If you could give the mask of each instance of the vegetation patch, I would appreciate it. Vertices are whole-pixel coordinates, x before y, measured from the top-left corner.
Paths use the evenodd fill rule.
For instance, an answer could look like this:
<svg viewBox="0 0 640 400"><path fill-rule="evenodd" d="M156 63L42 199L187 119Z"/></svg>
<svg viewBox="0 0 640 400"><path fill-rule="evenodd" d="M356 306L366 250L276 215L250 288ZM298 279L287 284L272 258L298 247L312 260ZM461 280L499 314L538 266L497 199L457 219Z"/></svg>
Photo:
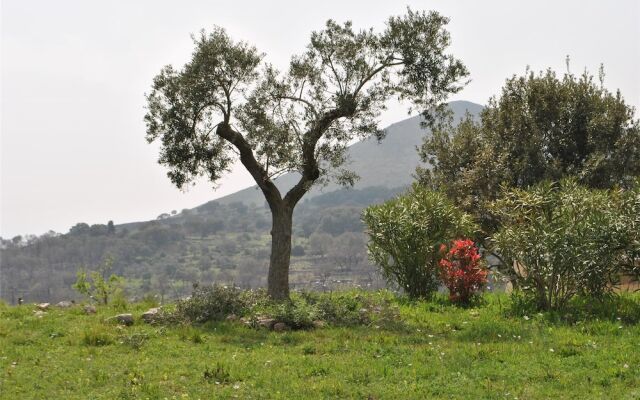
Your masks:
<svg viewBox="0 0 640 400"><path fill-rule="evenodd" d="M639 295L625 295L614 301L592 302L591 309L612 317L602 318L588 312L578 313L588 302L575 302L569 311L574 317L558 317L558 311L519 315L512 311L511 296L486 294L473 308L461 308L451 304L447 296L438 294L430 301L414 301L386 292L355 292L293 294L291 320L296 321L295 313L324 313L335 318L322 328L280 332L252 328L240 322L223 320L161 324L147 324L136 318L133 326L119 326L102 322L119 311L110 305L97 307L97 313L86 315L69 308L35 319L29 306L3 307L0 314L0 397L10 399L66 398L71 399L255 398L260 399L375 398L423 399L428 398L505 398L536 399L559 398L633 398L640 389L640 354L636 350L640 326L624 320L627 310L640 304ZM131 303L128 308L137 316L146 310L146 304ZM387 311L397 317L396 323L382 324L381 318ZM361 308L368 309L366 323L358 323ZM255 309L265 313L272 305L262 304Z"/></svg>

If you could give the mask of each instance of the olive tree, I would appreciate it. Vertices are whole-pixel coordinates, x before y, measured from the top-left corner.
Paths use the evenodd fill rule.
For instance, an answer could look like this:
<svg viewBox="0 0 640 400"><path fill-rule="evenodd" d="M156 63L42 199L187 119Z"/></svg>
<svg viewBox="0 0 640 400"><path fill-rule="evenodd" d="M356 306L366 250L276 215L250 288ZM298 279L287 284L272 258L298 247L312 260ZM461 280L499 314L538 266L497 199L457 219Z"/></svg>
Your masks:
<svg viewBox="0 0 640 400"><path fill-rule="evenodd" d="M412 189L403 195L379 205L370 206L363 211L363 218L369 237L368 249L371 260L379 266L383 275L389 282L397 284L412 298L429 297L436 291L440 282L438 263L442 257L441 246L450 244L451 240L473 236L477 229L472 216L458 209L444 194L426 189L415 184Z"/></svg>
<svg viewBox="0 0 640 400"><path fill-rule="evenodd" d="M350 22L342 24L329 20L324 29L312 33L306 51L293 57L287 69L280 71L264 61L264 55L248 43L233 41L221 27L194 37L195 47L191 60L179 70L167 65L154 79L152 90L147 96L147 140L161 142L159 162L169 168L168 176L175 185L183 187L204 174L211 182L218 182L237 160L246 168L265 197L272 214L272 241L268 280L268 294L275 299L287 298L289 293L288 277L291 251L292 215L295 206L313 185L333 179L345 183L352 183L356 176L341 167L345 162L347 146L354 140L374 136L381 140L383 133L378 126L378 116L390 99L399 98L423 112L427 120L449 94L461 90L467 73L463 64L447 52L451 37L444 28L449 20L435 12L414 12L409 9L405 15L389 18L383 31L355 30ZM299 173L299 180L287 191L282 193L274 183L276 177L287 172Z"/></svg>

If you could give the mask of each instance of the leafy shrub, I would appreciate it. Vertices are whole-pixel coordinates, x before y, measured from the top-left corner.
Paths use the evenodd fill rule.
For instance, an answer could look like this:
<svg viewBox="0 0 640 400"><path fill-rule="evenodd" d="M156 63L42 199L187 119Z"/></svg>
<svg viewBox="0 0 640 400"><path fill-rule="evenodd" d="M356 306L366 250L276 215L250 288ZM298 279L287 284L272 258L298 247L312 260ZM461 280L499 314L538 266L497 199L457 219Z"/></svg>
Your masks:
<svg viewBox="0 0 640 400"><path fill-rule="evenodd" d="M189 321L194 322L219 321L225 319L229 314L243 315L247 309L246 299L243 297L243 293L239 288L215 285L208 285L204 286L195 286L190 298L186 300L181 300L177 303L176 314L181 317Z"/></svg>
<svg viewBox="0 0 640 400"><path fill-rule="evenodd" d="M216 367L211 369L207 367L203 373L203 379L209 383L214 382L217 384L225 384L231 382L231 376L228 370L224 365L220 363L216 363Z"/></svg>
<svg viewBox="0 0 640 400"><path fill-rule="evenodd" d="M117 306L121 308L126 308L126 302L121 302L124 298L122 291L123 290L124 278L114 274L109 275L112 269L113 263L113 258L107 256L101 265L98 266L98 270L87 272L84 268L77 272L77 279L73 286L79 293L96 300L105 305L114 297L119 299Z"/></svg>
<svg viewBox="0 0 640 400"><path fill-rule="evenodd" d="M319 318L318 308L313 305L308 303L301 298L294 298L290 301L279 303L274 303L266 310L266 314L271 318L278 322L282 322L294 329L308 329L313 327L313 322Z"/></svg>
<svg viewBox="0 0 640 400"><path fill-rule="evenodd" d="M624 272L635 277L640 280L640 179L637 179L634 186L630 189L624 192L621 198L621 203L620 207L621 213L624 219L625 229L629 234L624 263Z"/></svg>
<svg viewBox="0 0 640 400"><path fill-rule="evenodd" d="M328 322L334 325L346 326L361 325L369 323L369 316L360 310L366 309L366 302L364 296L357 293L348 292L324 294L305 292L300 295L304 301L315 308L315 313L316 319Z"/></svg>
<svg viewBox="0 0 640 400"><path fill-rule="evenodd" d="M315 322L319 320L338 326L368 325L375 322L378 326L390 326L391 323L396 324L399 319L398 309L391 306L389 295L382 295L386 292L373 293L355 292L323 293L293 292L289 301L279 302L271 301L264 290L247 290L218 286L195 287L191 298L178 302L175 313L163 309L157 319L165 324L200 323L210 321L221 321L231 314L246 317L250 326L260 327L260 319L267 318L284 323L293 329L308 329L313 327ZM193 340L193 330L186 324L180 332L182 340Z"/></svg>
<svg viewBox="0 0 640 400"><path fill-rule="evenodd" d="M487 271L481 266L481 257L473 241L468 239L460 239L453 242L451 247L448 251L445 245L440 246L443 257L439 263L442 281L449 291L449 297L452 302L467 305L471 302L473 296L477 294L487 282Z"/></svg>
<svg viewBox="0 0 640 400"><path fill-rule="evenodd" d="M528 190L515 189L493 204L492 209L500 219L501 227L491 239L496 252L500 254L507 263L503 267L519 290L534 298L537 308L541 310L558 309L565 307L570 299L576 295L601 298L612 290L619 276L624 255L624 249L628 247L629 234L621 216L617 193L603 190L592 190L579 186L574 180L566 180L559 183L542 183Z"/></svg>
<svg viewBox="0 0 640 400"><path fill-rule="evenodd" d="M439 274L440 246L456 238L470 236L476 231L476 227L469 215L459 210L442 193L431 191L419 186L415 185L406 194L384 203L366 208L363 214L363 220L367 227L370 240L368 246L370 257L381 268L383 276L389 281L398 284L411 298L430 297L437 290L439 283Z"/></svg>

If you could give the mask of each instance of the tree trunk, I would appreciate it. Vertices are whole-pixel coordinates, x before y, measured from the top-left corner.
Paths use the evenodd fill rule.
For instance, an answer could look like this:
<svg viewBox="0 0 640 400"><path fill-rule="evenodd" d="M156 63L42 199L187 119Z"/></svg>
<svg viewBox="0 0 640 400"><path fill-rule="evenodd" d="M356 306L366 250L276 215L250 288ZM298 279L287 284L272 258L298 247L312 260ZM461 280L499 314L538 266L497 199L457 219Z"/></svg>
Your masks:
<svg viewBox="0 0 640 400"><path fill-rule="evenodd" d="M272 241L270 261L268 276L268 293L271 298L275 300L283 300L289 298L289 273L291 249L292 227L292 216L293 208L285 205L279 205L272 208L272 231L271 229Z"/></svg>

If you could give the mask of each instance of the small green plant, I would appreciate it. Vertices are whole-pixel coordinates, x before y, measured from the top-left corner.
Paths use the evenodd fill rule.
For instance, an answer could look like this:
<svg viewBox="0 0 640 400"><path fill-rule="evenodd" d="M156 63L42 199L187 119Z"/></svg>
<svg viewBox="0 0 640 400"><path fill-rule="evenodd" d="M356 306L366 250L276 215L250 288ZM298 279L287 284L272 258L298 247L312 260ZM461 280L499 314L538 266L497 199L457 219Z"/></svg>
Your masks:
<svg viewBox="0 0 640 400"><path fill-rule="evenodd" d="M97 301L105 305L114 297L123 299L122 293L124 282L124 278L120 276L111 273L113 262L113 257L107 256L101 265L99 265L97 270L88 272L83 268L77 272L77 279L73 286L79 293ZM118 305L121 306L123 302L119 302ZM126 306L126 302L123 304Z"/></svg>
<svg viewBox="0 0 640 400"><path fill-rule="evenodd" d="M179 338L183 341L190 341L196 344L200 344L204 342L204 337L199 329L193 327L189 325L184 325L179 331Z"/></svg>
<svg viewBox="0 0 640 400"><path fill-rule="evenodd" d="M203 379L209 383L224 384L231 382L231 376L227 368L222 364L217 362L215 368L211 369L208 366L203 373Z"/></svg>
<svg viewBox="0 0 640 400"><path fill-rule="evenodd" d="M114 340L111 334L107 331L105 327L100 325L95 325L86 328L82 335L82 343L88 346L104 346L113 344Z"/></svg>

